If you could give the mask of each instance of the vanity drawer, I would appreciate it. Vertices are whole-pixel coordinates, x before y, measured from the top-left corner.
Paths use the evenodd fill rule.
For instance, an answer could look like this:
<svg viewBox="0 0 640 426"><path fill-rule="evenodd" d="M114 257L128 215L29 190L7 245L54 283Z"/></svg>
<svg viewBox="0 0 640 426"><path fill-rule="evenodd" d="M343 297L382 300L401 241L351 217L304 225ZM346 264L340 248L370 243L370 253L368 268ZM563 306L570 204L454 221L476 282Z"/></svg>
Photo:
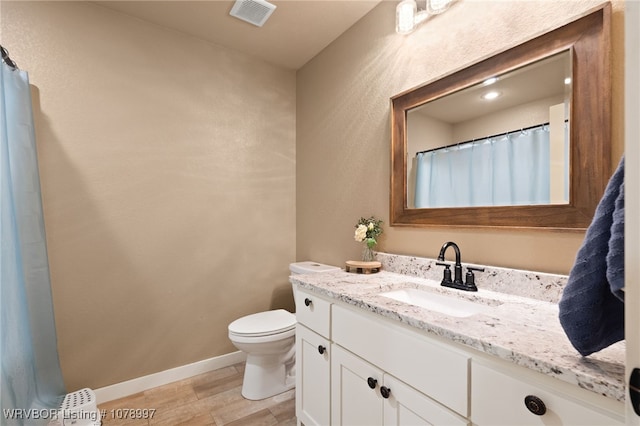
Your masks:
<svg viewBox="0 0 640 426"><path fill-rule="evenodd" d="M420 392L434 399L465 417L468 415L469 386L468 382L469 356L452 348L448 348L426 336L390 323L380 317L376 317L366 312L361 312L334 304L332 311L332 340L338 344L406 383Z"/></svg>
<svg viewBox="0 0 640 426"><path fill-rule="evenodd" d="M474 425L480 426L517 425L546 425L607 426L624 425L623 408L621 403L619 414L609 412L603 408L599 408L559 390L560 382L553 387L531 378L528 372L524 373L522 368L515 366L503 367L479 363L474 360L471 367L472 395L471 419ZM544 405L544 414L535 414L527 408L526 397L531 397L532 410L540 406L540 400ZM551 381L556 379L543 376L539 378ZM581 389L576 388L572 394L577 394Z"/></svg>
<svg viewBox="0 0 640 426"><path fill-rule="evenodd" d="M296 312L296 318L297 322L304 325L319 334L327 338L330 338L330 315L331 303L317 295L303 290L297 289L295 298Z"/></svg>

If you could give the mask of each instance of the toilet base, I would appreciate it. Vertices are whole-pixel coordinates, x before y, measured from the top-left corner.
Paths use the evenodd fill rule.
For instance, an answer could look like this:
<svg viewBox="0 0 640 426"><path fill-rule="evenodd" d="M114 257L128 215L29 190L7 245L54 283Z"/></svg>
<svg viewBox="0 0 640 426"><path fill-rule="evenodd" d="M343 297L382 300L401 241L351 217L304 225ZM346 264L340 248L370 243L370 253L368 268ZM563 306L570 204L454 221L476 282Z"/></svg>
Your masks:
<svg viewBox="0 0 640 426"><path fill-rule="evenodd" d="M295 357L286 363L282 363L282 356L276 357L265 356L263 355L257 356L247 355L242 389L241 393L244 398L251 400L259 400L271 397L291 389L295 387Z"/></svg>

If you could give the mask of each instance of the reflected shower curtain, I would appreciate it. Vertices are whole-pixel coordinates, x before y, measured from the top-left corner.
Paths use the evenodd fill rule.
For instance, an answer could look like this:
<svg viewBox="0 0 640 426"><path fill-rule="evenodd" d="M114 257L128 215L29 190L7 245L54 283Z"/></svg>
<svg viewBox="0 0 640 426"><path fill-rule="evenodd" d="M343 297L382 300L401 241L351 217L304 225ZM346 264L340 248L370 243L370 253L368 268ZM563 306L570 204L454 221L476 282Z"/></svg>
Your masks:
<svg viewBox="0 0 640 426"><path fill-rule="evenodd" d="M0 262L0 335L1 372L0 397L2 408L1 424L18 425L47 424L47 411L38 410L58 408L65 391L59 364L49 274L33 121L29 82L27 73L1 63L0 98L0 237L1 241Z"/></svg>
<svg viewBox="0 0 640 426"><path fill-rule="evenodd" d="M436 207L484 206L543 204L550 201L549 130L544 127L507 134L503 136L417 154L415 197L415 208Z"/></svg>

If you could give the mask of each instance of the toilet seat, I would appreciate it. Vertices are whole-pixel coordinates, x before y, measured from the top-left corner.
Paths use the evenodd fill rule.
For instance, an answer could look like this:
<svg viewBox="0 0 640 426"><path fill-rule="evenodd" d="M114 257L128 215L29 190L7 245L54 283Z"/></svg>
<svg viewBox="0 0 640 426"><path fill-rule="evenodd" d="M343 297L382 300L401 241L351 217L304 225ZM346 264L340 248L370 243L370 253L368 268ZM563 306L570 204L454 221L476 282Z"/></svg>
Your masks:
<svg viewBox="0 0 640 426"><path fill-rule="evenodd" d="M261 312L245 316L238 319L229 324L228 328L229 334L244 337L256 337L269 336L284 333L295 330L296 320L295 315L283 309Z"/></svg>

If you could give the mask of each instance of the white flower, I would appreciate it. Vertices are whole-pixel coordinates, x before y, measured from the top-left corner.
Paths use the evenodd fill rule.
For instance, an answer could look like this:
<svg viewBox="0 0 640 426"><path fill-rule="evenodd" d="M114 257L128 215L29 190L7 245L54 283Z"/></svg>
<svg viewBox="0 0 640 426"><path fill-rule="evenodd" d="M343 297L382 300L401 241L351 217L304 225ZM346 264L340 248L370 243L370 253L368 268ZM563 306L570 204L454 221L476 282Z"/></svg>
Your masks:
<svg viewBox="0 0 640 426"><path fill-rule="evenodd" d="M365 240L367 232L367 226L363 224L361 224L356 228L354 237L355 241L361 242Z"/></svg>
<svg viewBox="0 0 640 426"><path fill-rule="evenodd" d="M369 222L368 226L368 230L373 230L375 225L374 224L373 222Z"/></svg>

